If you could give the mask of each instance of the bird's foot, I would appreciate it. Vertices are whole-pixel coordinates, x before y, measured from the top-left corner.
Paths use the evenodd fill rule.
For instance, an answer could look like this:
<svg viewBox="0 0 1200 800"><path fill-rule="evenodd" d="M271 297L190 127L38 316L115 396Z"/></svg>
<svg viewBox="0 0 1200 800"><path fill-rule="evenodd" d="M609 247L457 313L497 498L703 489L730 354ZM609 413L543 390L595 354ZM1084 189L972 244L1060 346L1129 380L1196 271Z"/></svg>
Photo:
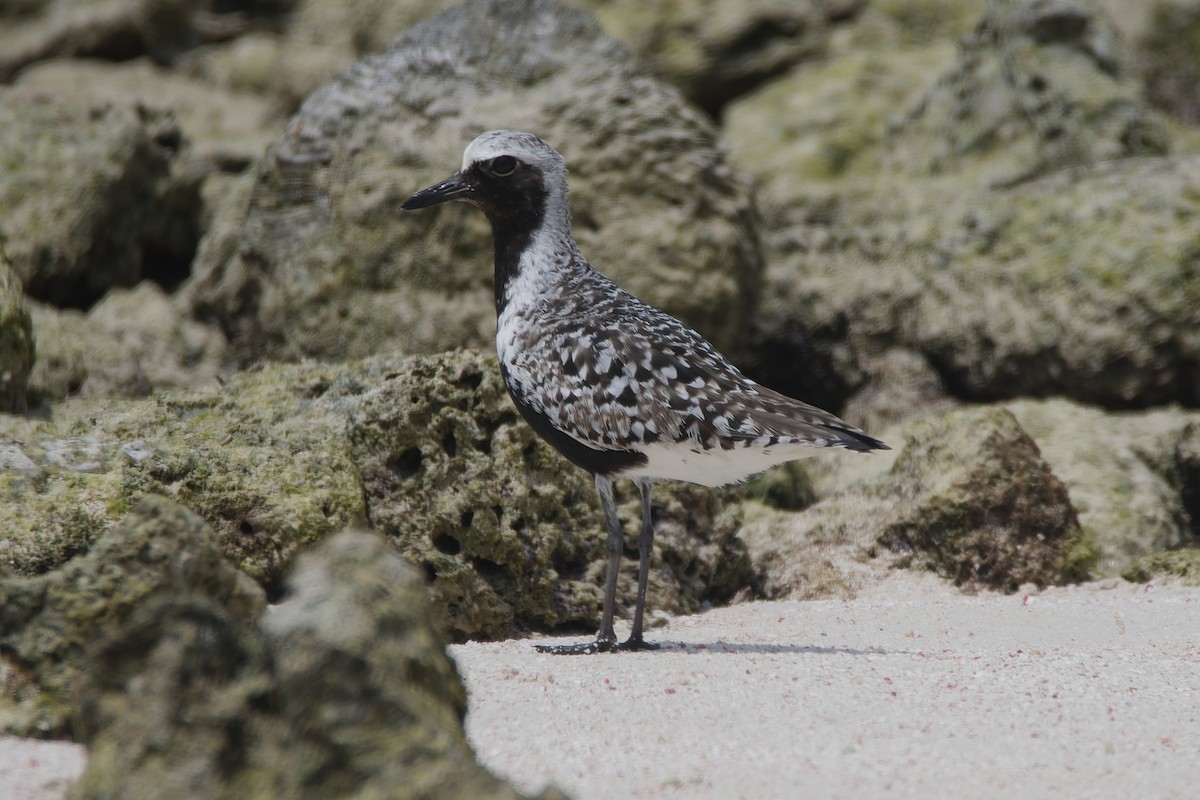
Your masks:
<svg viewBox="0 0 1200 800"><path fill-rule="evenodd" d="M640 635L636 637L632 636L624 642L621 643L616 647L621 651L629 652L643 650L653 651L661 648L661 644L645 641Z"/></svg>

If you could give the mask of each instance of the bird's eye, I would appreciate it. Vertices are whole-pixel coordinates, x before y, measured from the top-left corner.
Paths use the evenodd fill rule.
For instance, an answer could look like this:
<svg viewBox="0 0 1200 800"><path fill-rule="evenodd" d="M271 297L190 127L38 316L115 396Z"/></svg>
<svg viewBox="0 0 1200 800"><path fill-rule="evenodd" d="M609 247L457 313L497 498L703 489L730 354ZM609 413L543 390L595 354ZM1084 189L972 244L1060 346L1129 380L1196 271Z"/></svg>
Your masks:
<svg viewBox="0 0 1200 800"><path fill-rule="evenodd" d="M517 159L511 156L505 155L501 155L491 160L489 166L490 171L496 176L503 177L511 175L516 169L518 165Z"/></svg>

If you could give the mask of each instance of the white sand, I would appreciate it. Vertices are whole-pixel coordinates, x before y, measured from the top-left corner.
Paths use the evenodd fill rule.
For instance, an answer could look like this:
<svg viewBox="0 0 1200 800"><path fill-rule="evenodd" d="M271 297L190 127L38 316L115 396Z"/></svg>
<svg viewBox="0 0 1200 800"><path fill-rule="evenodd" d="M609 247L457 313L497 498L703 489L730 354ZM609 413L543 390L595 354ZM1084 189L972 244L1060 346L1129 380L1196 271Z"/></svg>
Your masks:
<svg viewBox="0 0 1200 800"><path fill-rule="evenodd" d="M86 754L82 746L66 742L32 740L0 736L0 800L55 800L64 797L69 787L83 771L86 761Z"/></svg>
<svg viewBox="0 0 1200 800"><path fill-rule="evenodd" d="M560 658L532 652L532 640L451 647L471 693L467 732L486 766L529 792L553 782L579 800L623 798L1001 798L1132 798L1190 800L1200 793L1200 590L1158 583L1146 587L1114 583L1048 591L1037 595L962 595L930 578L901 574L853 601L751 603L672 620L650 637L671 646L657 653ZM60 798L85 764L78 745L0 738L0 800Z"/></svg>
<svg viewBox="0 0 1200 800"><path fill-rule="evenodd" d="M622 798L1056 798L1200 798L1200 590L1171 585L1137 586L1119 583L1047 591L1040 594L964 596L928 578L901 574L854 601L750 603L671 621L649 637L673 646L657 653L572 657L537 655L530 640L451 647L470 690L468 733L483 763L527 792L553 782L578 800Z"/></svg>

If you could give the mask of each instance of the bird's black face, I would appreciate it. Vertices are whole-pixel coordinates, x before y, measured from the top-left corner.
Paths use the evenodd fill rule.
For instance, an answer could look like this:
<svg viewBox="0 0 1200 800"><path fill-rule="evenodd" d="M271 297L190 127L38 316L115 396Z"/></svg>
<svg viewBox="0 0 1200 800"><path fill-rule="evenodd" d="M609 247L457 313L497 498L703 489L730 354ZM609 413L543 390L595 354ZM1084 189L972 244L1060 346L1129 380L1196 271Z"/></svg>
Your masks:
<svg viewBox="0 0 1200 800"><path fill-rule="evenodd" d="M496 229L535 228L543 217L547 191L541 170L511 155L502 154L488 159L479 160L440 183L417 192L400 206L404 210L420 209L452 200L466 201L480 208Z"/></svg>

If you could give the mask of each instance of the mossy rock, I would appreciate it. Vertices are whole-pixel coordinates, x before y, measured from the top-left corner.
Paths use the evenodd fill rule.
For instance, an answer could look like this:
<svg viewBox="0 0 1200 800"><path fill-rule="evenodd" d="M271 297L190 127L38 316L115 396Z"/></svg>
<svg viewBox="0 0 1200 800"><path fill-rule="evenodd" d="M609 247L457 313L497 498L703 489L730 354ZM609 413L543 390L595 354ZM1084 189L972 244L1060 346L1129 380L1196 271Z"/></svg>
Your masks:
<svg viewBox="0 0 1200 800"><path fill-rule="evenodd" d="M1187 585L1200 586L1200 547L1189 547L1168 551L1163 551L1136 559L1121 573L1121 577L1130 582L1143 583L1160 578L1177 578Z"/></svg>

